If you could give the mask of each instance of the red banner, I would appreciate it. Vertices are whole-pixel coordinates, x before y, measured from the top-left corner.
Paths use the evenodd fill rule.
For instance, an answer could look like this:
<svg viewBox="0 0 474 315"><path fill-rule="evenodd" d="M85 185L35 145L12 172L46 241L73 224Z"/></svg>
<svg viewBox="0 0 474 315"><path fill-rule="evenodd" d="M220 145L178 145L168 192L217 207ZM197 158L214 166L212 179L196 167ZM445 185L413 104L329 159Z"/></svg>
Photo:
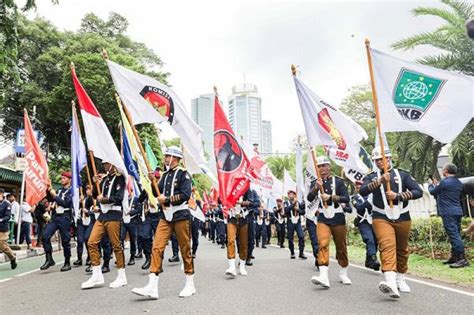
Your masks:
<svg viewBox="0 0 474 315"><path fill-rule="evenodd" d="M33 205L37 203L45 197L49 180L48 173L48 166L45 158L36 139L29 118L25 109L24 114L25 140L25 157L27 164L25 171L25 193L26 201L29 205Z"/></svg>
<svg viewBox="0 0 474 315"><path fill-rule="evenodd" d="M227 207L233 207L241 196L250 188L250 180L249 176L250 168L250 162L236 139L233 131L224 113L217 97L215 97L214 132L214 150L218 175L219 187L219 193L222 204Z"/></svg>

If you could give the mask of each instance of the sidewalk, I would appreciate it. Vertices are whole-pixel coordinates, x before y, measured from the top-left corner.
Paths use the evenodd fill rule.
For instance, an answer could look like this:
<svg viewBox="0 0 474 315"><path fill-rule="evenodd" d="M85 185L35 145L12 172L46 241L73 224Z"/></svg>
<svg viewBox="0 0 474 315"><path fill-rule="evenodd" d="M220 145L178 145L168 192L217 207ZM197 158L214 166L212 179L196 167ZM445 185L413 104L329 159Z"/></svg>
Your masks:
<svg viewBox="0 0 474 315"><path fill-rule="evenodd" d="M27 258L40 256L44 255L44 251L43 247L32 247L28 250L26 244L19 245L13 244L12 249L16 256L17 261L20 261ZM4 263L9 261L9 258L2 252L0 252L0 263ZM52 242L53 252L56 252L60 250L58 242ZM76 248L76 241L71 241L71 249ZM18 248L20 249L15 249Z"/></svg>

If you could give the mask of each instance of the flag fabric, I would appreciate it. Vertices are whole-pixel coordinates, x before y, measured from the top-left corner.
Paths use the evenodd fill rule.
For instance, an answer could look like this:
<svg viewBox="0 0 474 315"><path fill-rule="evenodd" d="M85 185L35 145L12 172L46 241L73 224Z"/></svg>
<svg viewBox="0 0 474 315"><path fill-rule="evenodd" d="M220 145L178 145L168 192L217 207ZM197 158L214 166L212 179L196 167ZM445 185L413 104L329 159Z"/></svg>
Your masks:
<svg viewBox="0 0 474 315"><path fill-rule="evenodd" d="M79 204L80 194L81 181L80 174L81 170L87 165L87 155L85 146L81 136L80 129L78 123L77 114L75 109L73 106L72 113L73 117L72 121L71 130L71 165L72 179L71 183L74 215L74 219L76 220L80 218L80 208Z"/></svg>
<svg viewBox="0 0 474 315"><path fill-rule="evenodd" d="M302 149L300 144L297 144L295 149L296 153L296 186L298 194L297 197L299 202L303 202L306 192L304 184L303 169L303 162Z"/></svg>
<svg viewBox="0 0 474 315"><path fill-rule="evenodd" d="M381 127L384 132L397 131L418 131L426 134L443 143L450 143L459 135L472 118L474 113L474 77L435 68L403 60L386 54L375 49L369 49L373 62L373 69L379 106L381 122Z"/></svg>
<svg viewBox="0 0 474 315"><path fill-rule="evenodd" d="M286 195L290 189L298 194L301 192L297 191L297 186L295 182L291 177L287 170L285 168L284 172L283 191Z"/></svg>
<svg viewBox="0 0 474 315"><path fill-rule="evenodd" d="M311 150L308 150L308 156L306 166L304 170L304 179L305 191L309 192L311 188L311 183L317 180L317 174L313 160L311 154ZM319 202L319 198L315 198L311 203L307 198L307 193L304 197L305 204L306 214L305 213L306 218L315 221L315 214L318 208Z"/></svg>
<svg viewBox="0 0 474 315"><path fill-rule="evenodd" d="M49 180L47 162L36 139L33 129L26 110L25 109L24 114L25 142L25 153L26 167L24 171L25 189L25 194L26 202L31 206L39 202L45 197Z"/></svg>
<svg viewBox="0 0 474 315"><path fill-rule="evenodd" d="M74 68L71 72L81 114L83 121L87 144L89 150L93 151L94 156L101 159L103 162L107 162L115 166L122 175L127 176L128 174L120 153L104 121L90 98L77 77Z"/></svg>
<svg viewBox="0 0 474 315"><path fill-rule="evenodd" d="M145 141L145 149L148 161L149 161L151 169L154 170L158 167L159 163L151 147L148 142L149 141ZM164 155L164 152L163 153Z"/></svg>
<svg viewBox="0 0 474 315"><path fill-rule="evenodd" d="M131 157L135 166L137 167L138 176L139 178L138 183L140 183L141 188L145 190L148 195L149 201L152 205L156 206L157 201L152 192L151 182L148 176L148 170L144 158L141 153L137 140L133 132L132 127L129 122L127 117L124 112L120 105L119 107L120 114L121 116L123 129L124 131L123 133L128 141Z"/></svg>
<svg viewBox="0 0 474 315"><path fill-rule="evenodd" d="M201 167L207 167L207 162L204 156L204 151L202 143L202 131L187 112L183 103L172 89L153 78L128 69L117 64L107 59L108 66L115 86L117 91L131 115L134 124L168 122L181 139L182 144L186 147L194 162Z"/></svg>
<svg viewBox="0 0 474 315"><path fill-rule="evenodd" d="M248 158L238 142L216 95L215 99L214 124L214 149L219 185L219 193L221 201L224 206L233 207L241 196L250 188L250 175L251 169L250 162Z"/></svg>
<svg viewBox="0 0 474 315"><path fill-rule="evenodd" d="M324 145L329 156L335 163L344 168L346 174L351 174L347 178L362 177L367 173L369 169L361 159L361 149L359 142L367 137L366 131L349 117L320 98L295 75L294 80L309 145L313 147L319 145Z"/></svg>
<svg viewBox="0 0 474 315"><path fill-rule="evenodd" d="M126 130L122 126L122 145L123 157L125 165L127 169L128 174L137 182L139 183L140 181L140 176L138 171L138 167L136 161L133 159L129 141Z"/></svg>

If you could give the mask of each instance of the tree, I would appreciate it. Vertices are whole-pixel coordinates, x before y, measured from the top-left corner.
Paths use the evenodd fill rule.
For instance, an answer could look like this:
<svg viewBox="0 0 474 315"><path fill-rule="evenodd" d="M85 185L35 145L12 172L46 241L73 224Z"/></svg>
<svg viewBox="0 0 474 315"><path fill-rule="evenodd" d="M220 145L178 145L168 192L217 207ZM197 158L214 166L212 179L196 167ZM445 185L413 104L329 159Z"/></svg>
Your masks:
<svg viewBox="0 0 474 315"><path fill-rule="evenodd" d="M115 99L115 90L107 67L100 53L104 47L108 50L109 58L126 67L153 77L166 84L167 73L157 71L162 65L160 58L151 50L141 43L134 42L125 34L127 23L124 18L115 13L111 13L108 21L103 21L88 13L82 22L90 28L84 27L78 32L62 32L45 19L40 18L30 21L20 14L18 18L18 35L19 43L18 66L22 84L11 84L5 92L5 103L2 109L5 114L5 124L11 128L2 130L7 137L13 138L14 134L11 129L21 127L21 114L23 106L30 110L36 106L36 126L45 136L50 148L49 163L57 164L69 155L70 137L67 132L71 115L71 101L76 98L71 77L70 63L74 62L77 74L87 92L97 107L118 145L119 141L119 126L120 116ZM157 156L161 157L160 151L153 125L138 127L142 137L150 142ZM94 32L94 22L97 28Z"/></svg>

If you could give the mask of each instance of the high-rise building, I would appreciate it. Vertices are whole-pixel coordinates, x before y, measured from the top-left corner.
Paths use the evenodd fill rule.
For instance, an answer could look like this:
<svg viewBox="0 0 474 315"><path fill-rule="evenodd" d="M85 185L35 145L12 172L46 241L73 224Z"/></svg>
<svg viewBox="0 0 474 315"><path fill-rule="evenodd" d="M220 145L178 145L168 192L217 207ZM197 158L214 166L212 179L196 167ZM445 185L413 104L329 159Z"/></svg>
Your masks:
<svg viewBox="0 0 474 315"><path fill-rule="evenodd" d="M209 155L207 159L212 160L214 156L213 147L214 121L214 94L205 94L198 97L199 98L192 99L191 107L192 113L192 119L199 125L202 130L202 138L204 147L204 151Z"/></svg>
<svg viewBox="0 0 474 315"><path fill-rule="evenodd" d="M262 129L261 106L261 100L256 85L245 83L244 84L232 87L232 94L229 98L229 119L231 126L239 140L243 139L246 142L250 144L262 144Z"/></svg>
<svg viewBox="0 0 474 315"><path fill-rule="evenodd" d="M271 121L263 120L262 121L262 142L260 154L264 155L268 154L272 152L272 128Z"/></svg>

